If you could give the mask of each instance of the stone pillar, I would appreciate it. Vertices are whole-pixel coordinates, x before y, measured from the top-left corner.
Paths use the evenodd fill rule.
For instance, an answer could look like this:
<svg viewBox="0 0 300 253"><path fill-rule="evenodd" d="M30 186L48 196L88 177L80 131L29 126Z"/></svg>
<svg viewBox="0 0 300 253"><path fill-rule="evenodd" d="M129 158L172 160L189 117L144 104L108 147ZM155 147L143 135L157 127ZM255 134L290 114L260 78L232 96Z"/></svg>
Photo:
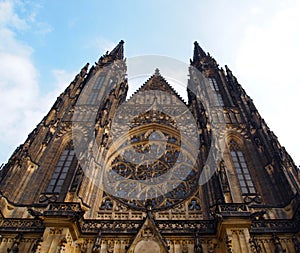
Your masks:
<svg viewBox="0 0 300 253"><path fill-rule="evenodd" d="M174 253L182 253L180 241L177 241L177 239L174 243Z"/></svg>
<svg viewBox="0 0 300 253"><path fill-rule="evenodd" d="M249 242L250 236L248 228L245 228L242 227L238 228L226 228L225 233L227 253L235 252L252 253L251 248Z"/></svg>
<svg viewBox="0 0 300 253"><path fill-rule="evenodd" d="M107 253L107 241L105 240L103 240L101 246L101 248L100 253Z"/></svg>
<svg viewBox="0 0 300 253"><path fill-rule="evenodd" d="M65 237L67 233L68 228L49 227L47 227L44 232L43 238L43 242L41 244L41 253L57 253L59 249L60 245L60 244Z"/></svg>
<svg viewBox="0 0 300 253"><path fill-rule="evenodd" d="M239 252L248 253L252 253L251 246L249 242L250 236L249 230L251 225L251 220L233 217L228 218L220 220L219 227L218 240L223 243L220 244L221 252L234 253Z"/></svg>

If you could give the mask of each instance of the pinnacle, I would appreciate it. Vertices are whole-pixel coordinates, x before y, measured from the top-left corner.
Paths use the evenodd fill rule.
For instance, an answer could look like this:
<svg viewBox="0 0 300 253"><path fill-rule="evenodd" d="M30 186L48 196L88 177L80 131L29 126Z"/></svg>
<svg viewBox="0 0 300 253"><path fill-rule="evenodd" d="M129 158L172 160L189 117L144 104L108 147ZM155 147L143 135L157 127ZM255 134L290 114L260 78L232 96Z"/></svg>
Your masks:
<svg viewBox="0 0 300 253"><path fill-rule="evenodd" d="M230 69L226 64L225 67L225 68L227 75L232 75L232 71Z"/></svg>
<svg viewBox="0 0 300 253"><path fill-rule="evenodd" d="M158 68L156 68L155 71L154 75L156 76L160 76L160 72Z"/></svg>
<svg viewBox="0 0 300 253"><path fill-rule="evenodd" d="M124 58L124 42L122 39L113 50L110 51L112 52L107 51L105 55L101 56L96 64L100 65L103 64L107 64L105 63L110 62L116 60L123 60Z"/></svg>
<svg viewBox="0 0 300 253"><path fill-rule="evenodd" d="M111 56L115 59L122 60L124 57L124 42L122 39L118 44L109 54Z"/></svg>
<svg viewBox="0 0 300 253"><path fill-rule="evenodd" d="M194 63L196 61L198 61L207 56L203 49L200 47L197 41L195 41L194 44L194 54L193 59Z"/></svg>

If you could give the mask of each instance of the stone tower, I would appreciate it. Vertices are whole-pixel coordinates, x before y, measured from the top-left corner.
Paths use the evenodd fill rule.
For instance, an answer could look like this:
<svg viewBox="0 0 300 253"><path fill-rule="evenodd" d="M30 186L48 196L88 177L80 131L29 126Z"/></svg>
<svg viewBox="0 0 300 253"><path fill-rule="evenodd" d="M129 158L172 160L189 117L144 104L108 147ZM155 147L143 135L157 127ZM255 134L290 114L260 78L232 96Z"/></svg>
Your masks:
<svg viewBox="0 0 300 253"><path fill-rule="evenodd" d="M228 67L220 68L215 60L195 42L193 58L188 69L187 101L183 100L158 70L128 99L127 69L122 40L112 51L105 54L90 69L87 63L67 88L58 98L49 112L29 135L25 143L19 146L0 172L0 252L38 252L135 253L150 252L165 253L276 252L300 252L300 185L299 170L258 112L251 99L246 93Z"/></svg>

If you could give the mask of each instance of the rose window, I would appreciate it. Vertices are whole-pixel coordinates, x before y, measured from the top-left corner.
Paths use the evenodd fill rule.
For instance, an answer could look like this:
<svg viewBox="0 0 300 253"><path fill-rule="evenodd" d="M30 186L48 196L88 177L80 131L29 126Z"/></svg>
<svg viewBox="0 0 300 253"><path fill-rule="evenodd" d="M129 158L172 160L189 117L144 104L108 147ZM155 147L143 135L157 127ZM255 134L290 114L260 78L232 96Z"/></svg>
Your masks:
<svg viewBox="0 0 300 253"><path fill-rule="evenodd" d="M172 118L162 112L154 111L148 111L132 120L129 132L125 135L120 137L109 150L107 162L106 175L104 182L110 191L114 191L113 197L117 197L123 203L135 209L149 209L160 210L169 208L181 202L195 192L197 188L199 175L193 154L194 152L189 145L189 140L184 139L177 128L176 123Z"/></svg>

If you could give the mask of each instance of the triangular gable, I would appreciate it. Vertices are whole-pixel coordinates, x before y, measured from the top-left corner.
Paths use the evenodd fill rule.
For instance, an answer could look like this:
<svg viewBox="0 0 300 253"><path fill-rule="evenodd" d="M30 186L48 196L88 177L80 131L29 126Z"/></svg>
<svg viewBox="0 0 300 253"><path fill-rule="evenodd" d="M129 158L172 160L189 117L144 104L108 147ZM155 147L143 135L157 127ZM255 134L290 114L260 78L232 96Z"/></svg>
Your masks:
<svg viewBox="0 0 300 253"><path fill-rule="evenodd" d="M172 95L177 97L179 100L185 104L184 100L182 98L175 90L160 73L158 69L156 69L154 74L136 91L135 91L133 95L139 92L144 91L157 91L155 90L166 92Z"/></svg>
<svg viewBox="0 0 300 253"><path fill-rule="evenodd" d="M147 217L144 223L137 234L126 253L168 253L167 245L166 244L158 230L158 229L153 219L150 215L147 215Z"/></svg>

